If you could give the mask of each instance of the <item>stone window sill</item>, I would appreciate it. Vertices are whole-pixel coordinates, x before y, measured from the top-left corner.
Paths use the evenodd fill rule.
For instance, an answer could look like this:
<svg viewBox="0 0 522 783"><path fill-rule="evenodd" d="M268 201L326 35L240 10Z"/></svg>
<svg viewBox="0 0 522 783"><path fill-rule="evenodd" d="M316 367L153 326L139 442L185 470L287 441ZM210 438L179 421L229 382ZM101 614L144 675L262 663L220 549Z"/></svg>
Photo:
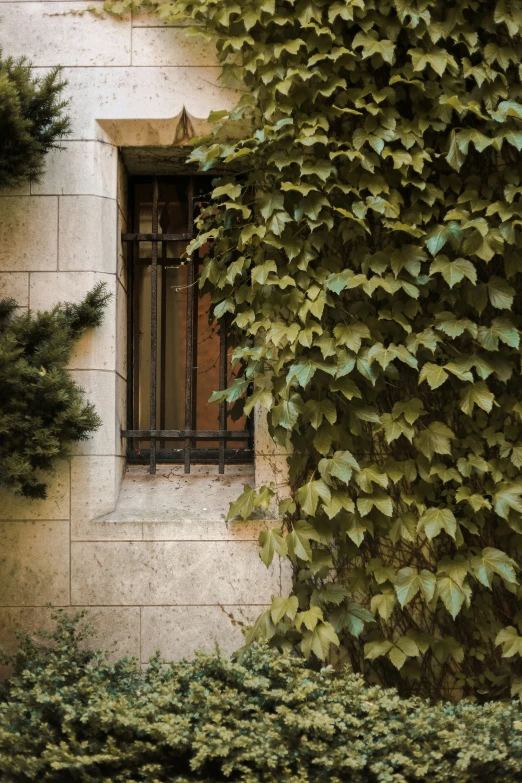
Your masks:
<svg viewBox="0 0 522 783"><path fill-rule="evenodd" d="M224 475L218 475L217 466L192 465L190 475L183 474L183 465L161 465L155 475L149 474L146 466L130 466L124 476L115 510L98 518L94 522L115 523L172 523L201 522L225 524L230 502L236 500L243 490L245 483L254 486L254 469L252 465L226 466Z"/></svg>

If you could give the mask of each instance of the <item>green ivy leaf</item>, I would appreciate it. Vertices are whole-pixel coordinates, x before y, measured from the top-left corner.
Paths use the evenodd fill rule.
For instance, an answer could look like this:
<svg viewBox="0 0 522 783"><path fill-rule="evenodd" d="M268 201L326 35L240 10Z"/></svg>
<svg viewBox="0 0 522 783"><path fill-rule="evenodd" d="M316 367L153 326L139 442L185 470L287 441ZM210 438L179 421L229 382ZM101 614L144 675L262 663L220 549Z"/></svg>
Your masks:
<svg viewBox="0 0 522 783"><path fill-rule="evenodd" d="M276 625L286 616L291 620L295 619L298 609L298 600L296 596L291 596L287 598L279 596L273 596L272 603L270 609L270 614L272 621Z"/></svg>
<svg viewBox="0 0 522 783"><path fill-rule="evenodd" d="M335 477L345 483L349 482L354 471L358 472L360 468L358 463L349 451L336 451L332 458L320 460L318 467L323 479L329 483L331 478Z"/></svg>
<svg viewBox="0 0 522 783"><path fill-rule="evenodd" d="M457 526L455 517L451 510L446 508L437 508L431 507L419 518L418 531L423 530L429 540L431 540L440 534L442 530L446 531L454 540L456 536Z"/></svg>
<svg viewBox="0 0 522 783"><path fill-rule="evenodd" d="M388 621L392 614L396 604L396 595L392 587L385 587L382 592L373 596L371 600L371 609L373 614L378 614L383 620Z"/></svg>
<svg viewBox="0 0 522 783"><path fill-rule="evenodd" d="M321 499L324 503L328 503L331 499L331 490L322 478L317 480L308 482L297 490L296 495L296 499L305 514L312 515L315 513L319 499Z"/></svg>
<svg viewBox="0 0 522 783"><path fill-rule="evenodd" d="M427 428L419 432L418 437L420 450L430 461L434 454L451 454L451 448L450 441L455 438L454 433L446 425L441 422L436 421L429 424Z"/></svg>
<svg viewBox="0 0 522 783"><path fill-rule="evenodd" d="M431 389L435 389L441 386L446 381L449 376L443 367L429 362L423 365L419 374L419 383L427 382Z"/></svg>
<svg viewBox="0 0 522 783"><path fill-rule="evenodd" d="M303 652L306 658L310 657L312 652L321 660L325 660L329 652L331 646L338 647L340 642L338 637L332 625L328 622L321 622L316 625L313 630L304 631L302 645Z"/></svg>
<svg viewBox="0 0 522 783"><path fill-rule="evenodd" d="M406 567L399 570L394 584L395 590L401 607L406 606L418 592L421 592L427 602L431 601L434 594L436 583L436 579L434 574L424 569L419 572L415 569L411 567Z"/></svg>
<svg viewBox="0 0 522 783"><path fill-rule="evenodd" d="M287 544L280 528L273 528L267 531L263 531L259 534L260 554L260 558L267 567L271 564L275 553L281 557L285 557L288 552Z"/></svg>
<svg viewBox="0 0 522 783"><path fill-rule="evenodd" d="M473 558L471 564L475 575L479 581L491 590L493 574L497 574L506 582L510 584L515 584L517 580L515 571L516 563L505 553L493 547L487 547L482 550L481 554Z"/></svg>
<svg viewBox="0 0 522 783"><path fill-rule="evenodd" d="M498 646L502 645L502 657L512 657L515 655L522 656L522 638L518 633L515 627L509 626L503 629L496 635L495 644Z"/></svg>
<svg viewBox="0 0 522 783"><path fill-rule="evenodd" d="M463 278L468 278L474 286L477 281L477 274L474 265L469 261L460 257L454 261L450 261L447 256L440 255L435 258L430 267L430 274L441 273L450 288L462 281Z"/></svg>

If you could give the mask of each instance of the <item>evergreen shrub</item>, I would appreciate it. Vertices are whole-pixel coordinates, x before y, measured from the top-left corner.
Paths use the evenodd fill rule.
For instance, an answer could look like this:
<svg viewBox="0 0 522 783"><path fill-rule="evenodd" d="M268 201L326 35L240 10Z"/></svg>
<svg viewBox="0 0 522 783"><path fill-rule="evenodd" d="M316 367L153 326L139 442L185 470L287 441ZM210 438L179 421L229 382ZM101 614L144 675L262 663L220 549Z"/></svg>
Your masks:
<svg viewBox="0 0 522 783"><path fill-rule="evenodd" d="M10 188L18 186L24 182L37 180L42 174L45 154L50 150L58 147L57 141L69 132L70 122L64 111L68 103L60 98L66 85L60 78L60 68L54 68L42 77L34 77L30 63L25 59L2 58L0 51L0 188Z"/></svg>
<svg viewBox="0 0 522 783"><path fill-rule="evenodd" d="M41 473L51 471L55 460L67 455L70 442L86 439L99 425L100 421L92 405L85 402L83 392L66 369L75 343L86 330L101 324L105 307L110 295L105 292L105 284L99 284L78 304L64 303L47 312L26 312L16 315L16 302L12 300L0 300L0 485L28 498L45 498L46 486Z"/></svg>
<svg viewBox="0 0 522 783"><path fill-rule="evenodd" d="M251 646L240 663L216 654L198 656L195 661L163 666L157 656L144 672L134 660L121 659L111 664L99 653L86 653L79 619L61 615L55 631L40 645L26 638L11 661L15 671L0 693L0 775L3 783L20 783L24 780L52 783L79 781L202 783L237 781L248 783L405 783L411 781L430 783L514 783L522 780L522 709L518 703L431 705L417 697L402 700L396 691L365 686L360 676L327 668L314 673L300 659L265 647Z"/></svg>

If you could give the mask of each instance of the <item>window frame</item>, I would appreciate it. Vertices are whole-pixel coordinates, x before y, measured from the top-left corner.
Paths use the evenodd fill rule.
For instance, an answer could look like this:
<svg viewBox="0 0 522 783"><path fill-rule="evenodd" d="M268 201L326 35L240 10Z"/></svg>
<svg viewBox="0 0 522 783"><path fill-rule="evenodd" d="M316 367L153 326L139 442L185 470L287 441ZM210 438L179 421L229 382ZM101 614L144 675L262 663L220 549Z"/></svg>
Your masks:
<svg viewBox="0 0 522 783"><path fill-rule="evenodd" d="M191 464L217 464L219 473L224 473L225 464L248 464L253 462L253 416L247 417L247 430L227 430L228 409L226 401L219 404L219 425L217 430L198 430L195 426L195 378L197 343L197 281L202 260L194 254L187 262L187 311L186 322L185 425L183 430L161 429L157 428L158 308L158 269L166 260L159 260L158 249L162 243L173 241L190 241L194 235L194 186L197 174L141 176L129 177L128 220L130 230L122 233L121 238L124 245L127 268L127 426L120 435L127 440L127 459L129 463L149 464L149 472L154 474L158 463L184 463L184 473L190 473ZM151 347L150 396L150 430L137 429L138 415L136 387L139 376L139 328L137 324L140 291L136 283L136 263L146 263L139 256L140 242L151 242L151 329L149 338ZM192 230L177 234L160 234L158 222L159 190L160 182L174 181L178 178L188 180L188 225ZM152 212L152 233L138 234L139 226L135 226L135 185L143 183L152 184L153 191ZM219 325L220 354L219 359L219 390L226 388L228 371L227 348L229 326L225 319L221 319ZM218 449L196 447L196 441L218 441ZM181 449L165 448L165 440L182 441ZM246 447L238 449L227 448L227 441L244 441ZM150 449L139 448L142 440L150 441ZM160 384L166 381L161 373L159 394L165 393ZM182 266L173 262L170 266Z"/></svg>

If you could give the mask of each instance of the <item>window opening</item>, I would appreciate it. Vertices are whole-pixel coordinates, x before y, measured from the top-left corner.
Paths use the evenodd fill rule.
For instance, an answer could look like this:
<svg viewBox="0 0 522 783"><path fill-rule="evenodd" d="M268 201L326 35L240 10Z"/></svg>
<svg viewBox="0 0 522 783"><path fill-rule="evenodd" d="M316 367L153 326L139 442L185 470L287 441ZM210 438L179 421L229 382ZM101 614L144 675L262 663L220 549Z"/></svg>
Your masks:
<svg viewBox="0 0 522 783"><path fill-rule="evenodd" d="M225 320L221 319L218 325L210 319L210 296L198 297L199 270L208 248L203 247L189 259L181 259L193 234L194 221L211 191L211 178L202 176L138 178L130 182L130 233L121 234L128 250L129 282L128 325L129 364L127 428L121 433L127 440L127 455L130 462L149 463L151 473L155 473L157 462L183 462L186 474L194 463L217 463L222 474L226 463L250 463L253 458L253 434L251 420L242 413L242 399L230 407L224 402L218 405L207 402L213 390L226 388L242 370L241 364L231 369L231 353Z"/></svg>

